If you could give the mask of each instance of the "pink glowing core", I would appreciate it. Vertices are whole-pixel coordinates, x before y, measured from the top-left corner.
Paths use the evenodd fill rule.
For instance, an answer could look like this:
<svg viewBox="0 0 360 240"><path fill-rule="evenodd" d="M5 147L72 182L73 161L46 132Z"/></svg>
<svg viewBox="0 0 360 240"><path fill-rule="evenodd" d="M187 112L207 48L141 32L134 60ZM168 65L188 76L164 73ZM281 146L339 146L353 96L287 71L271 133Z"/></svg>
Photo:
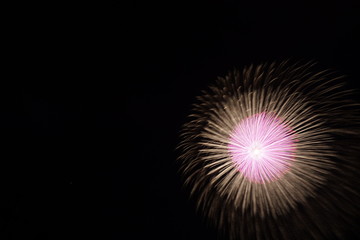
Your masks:
<svg viewBox="0 0 360 240"><path fill-rule="evenodd" d="M253 115L242 120L235 128L230 136L228 147L232 160L235 164L237 170L243 174L250 181L258 183L262 183L274 181L284 175L289 169L294 159L296 149L295 144L294 132L291 128L278 118L272 114L263 112Z"/></svg>

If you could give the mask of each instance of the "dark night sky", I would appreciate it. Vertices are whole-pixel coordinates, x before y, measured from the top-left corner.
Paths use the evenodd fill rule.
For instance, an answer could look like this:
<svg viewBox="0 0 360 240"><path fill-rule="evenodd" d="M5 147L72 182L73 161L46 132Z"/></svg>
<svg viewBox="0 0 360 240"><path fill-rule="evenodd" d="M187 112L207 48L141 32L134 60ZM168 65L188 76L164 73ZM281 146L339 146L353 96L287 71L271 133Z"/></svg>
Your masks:
<svg viewBox="0 0 360 240"><path fill-rule="evenodd" d="M197 95L213 81L235 67L275 60L317 60L323 68L332 68L348 76L349 86L360 88L359 59L359 22L360 12L354 1L319 2L288 1L284 3L245 1L174 1L153 1L111 2L100 6L90 3L83 6L63 5L35 6L36 11L27 11L27 6L17 6L22 12L15 11L21 18L11 18L17 26L8 37L14 46L6 66L16 65L9 78L15 93L2 87L1 115L2 157L0 169L0 239L76 239L94 236L98 239L216 239L216 234L195 211L193 203L182 188L175 161L177 153L174 149L178 141L178 133Z"/></svg>

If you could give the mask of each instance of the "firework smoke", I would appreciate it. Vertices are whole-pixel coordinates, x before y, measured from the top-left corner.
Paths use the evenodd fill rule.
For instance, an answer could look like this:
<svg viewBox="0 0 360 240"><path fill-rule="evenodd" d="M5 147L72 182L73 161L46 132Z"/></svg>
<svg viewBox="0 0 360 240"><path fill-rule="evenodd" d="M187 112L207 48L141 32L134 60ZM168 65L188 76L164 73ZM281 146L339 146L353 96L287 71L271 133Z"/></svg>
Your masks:
<svg viewBox="0 0 360 240"><path fill-rule="evenodd" d="M347 99L350 93L346 91L341 77L337 77L330 71L315 72L313 63L290 65L286 62L247 67L242 72L234 71L224 78L221 78L198 98L188 123L184 125L181 137L181 171L199 210L227 236L234 239L344 239L350 236L359 236L355 221L359 214L359 162L359 136L358 105Z"/></svg>

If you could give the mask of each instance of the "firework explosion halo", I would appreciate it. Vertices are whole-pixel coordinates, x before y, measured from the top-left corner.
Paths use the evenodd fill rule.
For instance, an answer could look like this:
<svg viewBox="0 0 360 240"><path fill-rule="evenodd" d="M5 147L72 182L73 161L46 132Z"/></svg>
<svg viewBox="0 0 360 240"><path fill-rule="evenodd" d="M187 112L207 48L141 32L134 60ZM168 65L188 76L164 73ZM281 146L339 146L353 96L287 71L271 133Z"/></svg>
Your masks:
<svg viewBox="0 0 360 240"><path fill-rule="evenodd" d="M315 62L289 64L288 60L280 63L264 64L246 67L242 72L236 70L231 72L224 78L219 78L215 84L198 97L189 121L183 127L179 148L182 152L179 159L185 184L196 201L198 210L214 223L217 227L231 238L282 239L298 239L302 237L317 238L332 236L342 238L345 226L339 223L340 219L346 222L360 210L355 206L340 210L333 204L338 202L347 203L359 198L358 192L354 190L354 186L360 183L359 178L353 173L360 168L354 160L359 152L358 137L359 130L358 113L353 111L359 107L349 99L349 92L343 89L345 84L342 77L328 70L318 72L314 70ZM288 231L280 227L270 227L275 223L282 223L293 229ZM352 142L352 147L343 147L346 141ZM294 229L295 225L301 226L305 231ZM287 219L290 215L294 216L291 221ZM342 216L336 219L335 215Z"/></svg>

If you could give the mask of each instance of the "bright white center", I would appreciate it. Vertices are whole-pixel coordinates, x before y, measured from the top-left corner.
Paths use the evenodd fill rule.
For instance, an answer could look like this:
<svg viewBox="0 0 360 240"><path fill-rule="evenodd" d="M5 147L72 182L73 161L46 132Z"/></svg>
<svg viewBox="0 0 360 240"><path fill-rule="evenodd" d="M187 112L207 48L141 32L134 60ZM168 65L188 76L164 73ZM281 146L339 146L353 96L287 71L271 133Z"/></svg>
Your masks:
<svg viewBox="0 0 360 240"><path fill-rule="evenodd" d="M256 160L259 159L263 158L265 154L264 148L260 145L260 144L256 143L252 145L251 145L248 150L248 154L251 158Z"/></svg>

